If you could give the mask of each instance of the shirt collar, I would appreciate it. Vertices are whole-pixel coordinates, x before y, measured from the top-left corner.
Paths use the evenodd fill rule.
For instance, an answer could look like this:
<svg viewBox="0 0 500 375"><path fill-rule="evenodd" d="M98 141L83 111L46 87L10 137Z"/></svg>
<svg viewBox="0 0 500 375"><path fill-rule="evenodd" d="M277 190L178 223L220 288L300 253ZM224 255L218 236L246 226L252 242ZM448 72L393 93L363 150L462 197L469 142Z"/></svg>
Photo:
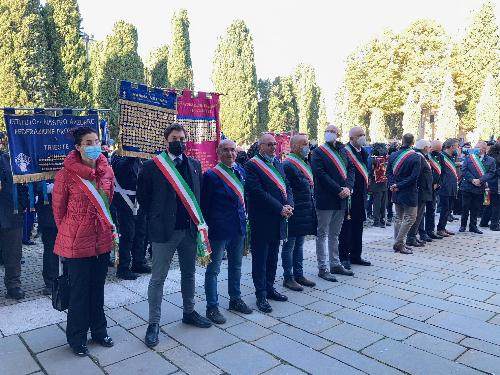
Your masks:
<svg viewBox="0 0 500 375"><path fill-rule="evenodd" d="M358 148L351 143L353 142L349 142L349 143L353 149L355 149L357 152L361 152L362 148L360 148L362 147Z"/></svg>
<svg viewBox="0 0 500 375"><path fill-rule="evenodd" d="M178 158L182 161L183 159L183 154L182 154L178 156L176 156L172 154L169 151L168 154L171 160L173 161Z"/></svg>

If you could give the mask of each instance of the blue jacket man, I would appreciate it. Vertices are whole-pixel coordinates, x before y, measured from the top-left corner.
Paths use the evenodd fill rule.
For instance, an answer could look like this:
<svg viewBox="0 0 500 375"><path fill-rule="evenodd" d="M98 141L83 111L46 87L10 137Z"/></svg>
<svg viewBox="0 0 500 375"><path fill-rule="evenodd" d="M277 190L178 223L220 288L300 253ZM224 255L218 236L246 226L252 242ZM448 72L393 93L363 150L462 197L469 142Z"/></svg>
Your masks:
<svg viewBox="0 0 500 375"><path fill-rule="evenodd" d="M406 254L412 254L411 248L405 246L404 241L410 229L415 222L417 215L418 197L417 182L420 174L421 162L421 157L411 148L414 143L414 135L407 133L402 137L402 147L398 151L391 154L388 164L386 174L388 178L388 184L392 193L392 199L395 204L396 216L394 230L394 243L393 247L394 251Z"/></svg>
<svg viewBox="0 0 500 375"><path fill-rule="evenodd" d="M233 141L226 139L220 142L217 149L219 164L204 173L201 195L201 208L208 227L208 234L212 249L211 262L207 267L205 274L205 289L207 304L206 317L218 325L226 322L225 318L220 312L218 308L217 279L224 251L227 251L228 261L228 293L230 297L229 309L248 314L252 311L241 298L240 284L242 259L246 232L246 214L244 197L245 175L244 169L234 162L237 156L236 145Z"/></svg>
<svg viewBox="0 0 500 375"><path fill-rule="evenodd" d="M466 228L468 217L470 211L470 216L469 231L479 234L483 233L477 228L477 217L482 204L485 191L486 183L495 175L496 169L496 165L495 160L486 154L487 146L486 142L480 141L477 144L475 149L470 150L464 159L462 166L462 175L460 183L460 189L462 193L462 210L460 232L464 232Z"/></svg>
<svg viewBox="0 0 500 375"><path fill-rule="evenodd" d="M247 178L246 183L246 192L248 207L248 214L251 231L252 269L252 275L257 297L257 307L262 311L267 313L273 311L267 300L268 298L279 301L286 301L287 297L277 292L274 286L278 257L280 240L287 239L287 222L293 213L293 196L281 163L275 158L276 140L271 134L263 134L258 141L259 152L245 164Z"/></svg>

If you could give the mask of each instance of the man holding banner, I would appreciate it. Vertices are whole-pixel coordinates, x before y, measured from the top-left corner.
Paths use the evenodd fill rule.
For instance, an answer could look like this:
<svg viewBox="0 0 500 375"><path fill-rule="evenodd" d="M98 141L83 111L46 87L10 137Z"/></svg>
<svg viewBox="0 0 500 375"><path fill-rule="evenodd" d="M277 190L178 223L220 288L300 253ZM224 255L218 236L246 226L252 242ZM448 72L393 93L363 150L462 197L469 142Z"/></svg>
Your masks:
<svg viewBox="0 0 500 375"><path fill-rule="evenodd" d="M184 127L176 123L172 123L165 130L164 134L166 150L152 160L146 162L140 172L138 178L137 197L139 204L147 213L149 238L152 243L153 254L152 263L152 273L148 289L149 315L149 323L146 333L145 342L148 347L155 347L159 342L158 336L164 285L174 253L178 251L181 276L181 289L183 300L183 323L202 328L208 328L212 325L209 320L194 311L195 279L195 267L197 254L206 261L210 251L207 227L199 206L202 178L200 161L185 156L186 132Z"/></svg>
<svg viewBox="0 0 500 375"><path fill-rule="evenodd" d="M257 307L262 311L267 313L272 312L272 308L267 299L279 301L288 301L287 297L277 292L274 285L278 259L280 241L288 237L287 228L289 219L293 213L293 198L281 163L276 159L275 154L277 142L271 134L265 133L260 138L258 142L259 152L245 164L247 178L246 189L251 235L252 263L252 274L257 301Z"/></svg>
<svg viewBox="0 0 500 375"><path fill-rule="evenodd" d="M496 163L494 159L486 154L487 144L483 141L479 141L476 145L476 149L470 149L464 160L461 168L462 172L460 187L462 194L462 210L460 232L465 232L470 211L469 231L479 234L483 233L477 228L477 218L483 201L485 190L485 183L495 175Z"/></svg>

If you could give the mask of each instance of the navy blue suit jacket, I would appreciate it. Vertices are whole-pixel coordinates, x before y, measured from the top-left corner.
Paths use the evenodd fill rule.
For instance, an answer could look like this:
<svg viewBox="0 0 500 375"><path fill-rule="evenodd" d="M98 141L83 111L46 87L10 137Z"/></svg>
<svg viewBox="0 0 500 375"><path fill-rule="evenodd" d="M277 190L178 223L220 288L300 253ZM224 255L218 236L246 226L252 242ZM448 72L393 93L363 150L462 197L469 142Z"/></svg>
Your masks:
<svg viewBox="0 0 500 375"><path fill-rule="evenodd" d="M246 233L246 216L245 209L237 195L216 173L211 170L207 170L203 176L203 181L201 193L201 207L204 218L209 228L208 232L210 240L228 240L238 236L244 236ZM241 181L245 186L245 170L238 165L234 168L240 173Z"/></svg>
<svg viewBox="0 0 500 375"><path fill-rule="evenodd" d="M351 220L358 222L366 220L366 214L365 203L367 200L367 196L368 188L364 179L364 178L357 168L353 165L355 176L352 196L351 197ZM345 147L350 149L354 154L358 161L362 162L366 167L368 164L368 152L363 148L359 152L348 142ZM346 213L347 216L347 210Z"/></svg>
<svg viewBox="0 0 500 375"><path fill-rule="evenodd" d="M444 196L453 197L457 195L458 185L457 180L455 176L449 169L445 164L444 159L443 152L440 156L440 163L442 168L441 181L439 192L439 196ZM447 155L448 158L452 160L453 164L455 163L452 158Z"/></svg>
<svg viewBox="0 0 500 375"><path fill-rule="evenodd" d="M468 192L476 194L484 194L485 188L485 183L490 180L495 176L496 166L496 161L491 157L485 154L483 161L483 165L485 169L485 173L481 178L471 159L471 156L467 155L464 160L462 166L462 175L461 179L460 186L461 191ZM478 187L472 184L472 179L479 179L481 182L481 186Z"/></svg>
<svg viewBox="0 0 500 375"><path fill-rule="evenodd" d="M402 148L396 152L395 152L390 155L386 172L389 187L395 184L399 190L392 193L392 199L394 203L411 207L418 207L418 197L417 182L420 174L421 162L421 156L416 153L407 157L403 162L399 169L398 173L394 176L393 169L394 163L401 153L409 149L407 147Z"/></svg>
<svg viewBox="0 0 500 375"><path fill-rule="evenodd" d="M294 206L292 192L281 163L278 159L274 159L273 164L281 175L286 184L287 198L285 199L281 191L276 185L254 162L250 160L245 164L246 178L246 187L245 191L248 205L248 215L250 223L252 241L263 242L279 241L286 238L286 223L284 217L280 214L284 205ZM258 153L256 157L263 159Z"/></svg>

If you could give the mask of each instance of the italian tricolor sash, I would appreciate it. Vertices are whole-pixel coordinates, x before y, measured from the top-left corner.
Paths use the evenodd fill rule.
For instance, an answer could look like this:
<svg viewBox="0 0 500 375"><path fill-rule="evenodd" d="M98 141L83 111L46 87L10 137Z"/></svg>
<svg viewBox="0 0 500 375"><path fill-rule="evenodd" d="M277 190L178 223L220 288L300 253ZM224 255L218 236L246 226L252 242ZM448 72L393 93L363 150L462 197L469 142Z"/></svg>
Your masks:
<svg viewBox="0 0 500 375"><path fill-rule="evenodd" d="M430 169L431 167L429 161L425 156L424 154L420 153L418 153L421 157L424 162L426 162L429 167Z"/></svg>
<svg viewBox="0 0 500 375"><path fill-rule="evenodd" d="M363 177L365 181L366 186L368 187L369 183L368 174L368 172L367 168L364 163L361 162L354 153L351 148L352 147L349 143L345 148L347 152L347 155L358 171Z"/></svg>
<svg viewBox="0 0 500 375"><path fill-rule="evenodd" d="M204 219L199 205L194 194L169 157L165 152L163 152L152 159L156 165L174 189L187 211L191 219L198 229L197 243L198 247L198 257L202 258L205 262L209 260L209 256L211 253L211 249L208 237L208 228Z"/></svg>
<svg viewBox="0 0 500 375"><path fill-rule="evenodd" d="M479 175L479 177L483 177L486 172L484 165L478 156L474 154L472 154L468 156L470 156L470 159L472 163Z"/></svg>
<svg viewBox="0 0 500 375"><path fill-rule="evenodd" d="M242 183L235 174L229 167L222 163L218 163L212 170L238 197L243 207L245 207L244 194L244 188Z"/></svg>
<svg viewBox="0 0 500 375"><path fill-rule="evenodd" d="M330 146L328 145L322 145L318 147L320 148L319 149L324 152L327 156L333 163L337 169L342 178L345 180L347 179L347 169L344 161L338 152Z"/></svg>
<svg viewBox="0 0 500 375"><path fill-rule="evenodd" d="M431 155L429 159L431 167L435 170L438 175L442 175L440 174L442 173L441 166L438 160L432 156Z"/></svg>
<svg viewBox="0 0 500 375"><path fill-rule="evenodd" d="M286 159L294 165L307 177L309 181L312 186L314 185L313 177L311 169L308 164L303 161L300 157L293 153L289 153Z"/></svg>
<svg viewBox="0 0 500 375"><path fill-rule="evenodd" d="M411 149L408 149L401 152L394 162L393 167L393 175L397 175L405 161L406 160L412 155L415 154L415 151Z"/></svg>
<svg viewBox="0 0 500 375"><path fill-rule="evenodd" d="M275 185L279 188L284 198L287 199L286 185L281 175L272 164L264 161L256 155L250 161L254 163L257 167L265 173L268 178L272 180Z"/></svg>
<svg viewBox="0 0 500 375"><path fill-rule="evenodd" d="M458 183L458 177L455 166L451 159L444 153L443 152L443 157L444 163L446 167L455 177Z"/></svg>

